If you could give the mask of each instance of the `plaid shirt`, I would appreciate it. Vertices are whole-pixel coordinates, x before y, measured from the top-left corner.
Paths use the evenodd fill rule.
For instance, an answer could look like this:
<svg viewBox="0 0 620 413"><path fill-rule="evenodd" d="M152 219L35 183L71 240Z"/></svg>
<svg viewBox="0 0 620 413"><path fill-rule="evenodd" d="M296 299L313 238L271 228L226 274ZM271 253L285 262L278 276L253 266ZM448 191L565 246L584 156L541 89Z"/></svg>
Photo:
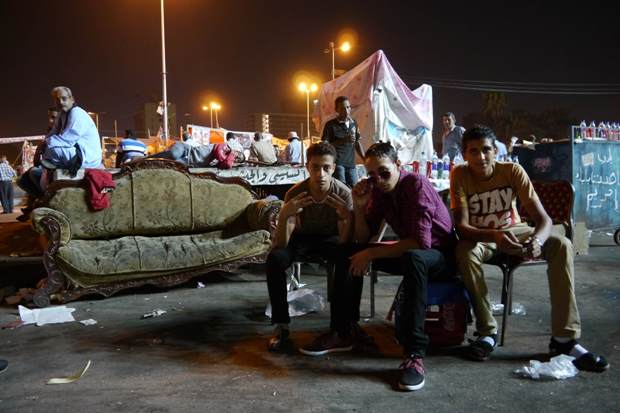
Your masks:
<svg viewBox="0 0 620 413"><path fill-rule="evenodd" d="M16 173L7 161L0 163L0 180L3 181L11 181L16 174Z"/></svg>

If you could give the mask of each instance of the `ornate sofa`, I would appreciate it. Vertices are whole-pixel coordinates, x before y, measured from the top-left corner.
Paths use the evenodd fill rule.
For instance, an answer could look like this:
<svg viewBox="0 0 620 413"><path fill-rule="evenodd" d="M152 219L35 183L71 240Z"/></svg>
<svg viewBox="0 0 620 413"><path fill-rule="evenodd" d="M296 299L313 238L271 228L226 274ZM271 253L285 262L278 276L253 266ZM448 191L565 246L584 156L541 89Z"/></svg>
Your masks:
<svg viewBox="0 0 620 413"><path fill-rule="evenodd" d="M34 303L41 307L49 305L51 300L62 302L70 301L86 294L100 294L107 297L122 289L144 285L170 286L185 282L194 276L217 270L231 270L244 263L263 262L270 247L281 202L277 201L258 200L246 182L239 178L220 178L211 173L191 174L185 166L173 161L144 159L125 164L119 173L112 175L117 187L110 195L111 207L92 213L87 206L85 181L58 181L51 185L40 206L33 211L32 219L35 230L47 236L47 244L43 259L47 275L34 295Z"/></svg>

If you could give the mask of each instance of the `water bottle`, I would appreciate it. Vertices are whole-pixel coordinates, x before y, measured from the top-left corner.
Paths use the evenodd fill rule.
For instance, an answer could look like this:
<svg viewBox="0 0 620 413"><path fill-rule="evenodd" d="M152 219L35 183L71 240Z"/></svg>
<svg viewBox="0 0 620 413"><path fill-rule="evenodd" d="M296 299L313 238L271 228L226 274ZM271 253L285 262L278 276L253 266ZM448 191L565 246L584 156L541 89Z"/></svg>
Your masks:
<svg viewBox="0 0 620 413"><path fill-rule="evenodd" d="M436 152L433 152L432 160L431 161L431 165L430 178L433 179L437 179L438 177L438 166L439 160L437 155Z"/></svg>
<svg viewBox="0 0 620 413"><path fill-rule="evenodd" d="M608 121L606 124L607 136L607 140L612 141L614 140L615 131L612 124Z"/></svg>
<svg viewBox="0 0 620 413"><path fill-rule="evenodd" d="M579 126L579 128L577 134L577 139L585 139L586 137L586 133L587 125L585 120L582 120Z"/></svg>
<svg viewBox="0 0 620 413"><path fill-rule="evenodd" d="M421 152L421 156L419 162L419 174L422 175L426 176L427 166L427 158L425 152Z"/></svg>
<svg viewBox="0 0 620 413"><path fill-rule="evenodd" d="M611 129L612 131L612 139L613 141L617 141L620 140L620 125L613 121Z"/></svg>
<svg viewBox="0 0 620 413"><path fill-rule="evenodd" d="M448 154L445 154L442 160L443 166L443 173L442 178L445 179L449 179L450 169L451 171L451 164L450 159Z"/></svg>
<svg viewBox="0 0 620 413"><path fill-rule="evenodd" d="M517 155L516 155L514 156L513 157L512 162L518 164L519 164L519 160Z"/></svg>
<svg viewBox="0 0 620 413"><path fill-rule="evenodd" d="M438 158L437 161L437 179L442 179L443 177L444 164L442 158Z"/></svg>
<svg viewBox="0 0 620 413"><path fill-rule="evenodd" d="M607 137L607 133L606 126L605 122L601 121L598 126L598 133L596 136L601 139L606 139Z"/></svg>

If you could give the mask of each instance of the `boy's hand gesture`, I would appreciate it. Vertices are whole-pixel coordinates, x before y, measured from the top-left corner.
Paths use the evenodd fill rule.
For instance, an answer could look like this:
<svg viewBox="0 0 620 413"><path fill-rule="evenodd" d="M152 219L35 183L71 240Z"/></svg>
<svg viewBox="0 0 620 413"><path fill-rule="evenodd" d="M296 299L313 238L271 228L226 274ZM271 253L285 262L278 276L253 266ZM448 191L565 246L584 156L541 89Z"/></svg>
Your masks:
<svg viewBox="0 0 620 413"><path fill-rule="evenodd" d="M302 192L289 200L284 204L282 208L280 213L283 217L287 219L298 214L302 212L303 208L313 203L312 197L306 192Z"/></svg>

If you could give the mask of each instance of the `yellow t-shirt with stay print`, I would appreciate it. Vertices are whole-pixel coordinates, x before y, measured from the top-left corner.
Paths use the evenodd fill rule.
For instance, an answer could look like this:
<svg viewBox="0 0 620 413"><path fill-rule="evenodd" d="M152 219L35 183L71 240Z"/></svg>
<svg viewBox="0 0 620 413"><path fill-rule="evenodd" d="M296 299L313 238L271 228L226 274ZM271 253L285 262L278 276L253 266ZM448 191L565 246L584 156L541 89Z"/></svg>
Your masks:
<svg viewBox="0 0 620 413"><path fill-rule="evenodd" d="M487 180L476 180L466 164L454 168L450 177L451 209L467 208L469 212L469 224L477 228L486 229L506 229L522 222L516 206L517 196L521 202L538 197L526 172L519 164L513 163L496 162L492 176Z"/></svg>

